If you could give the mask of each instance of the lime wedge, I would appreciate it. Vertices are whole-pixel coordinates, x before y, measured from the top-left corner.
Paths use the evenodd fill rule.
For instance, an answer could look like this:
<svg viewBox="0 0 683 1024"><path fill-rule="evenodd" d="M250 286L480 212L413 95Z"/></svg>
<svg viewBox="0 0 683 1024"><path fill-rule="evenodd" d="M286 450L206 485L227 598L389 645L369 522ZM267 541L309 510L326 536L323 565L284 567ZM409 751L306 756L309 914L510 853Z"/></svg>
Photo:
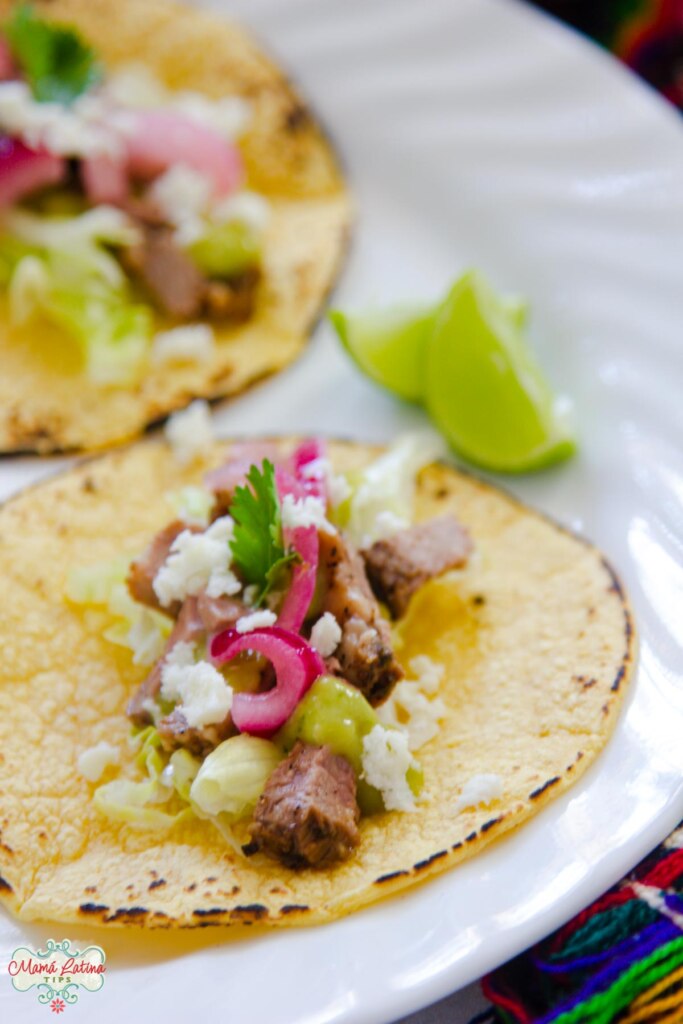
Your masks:
<svg viewBox="0 0 683 1024"><path fill-rule="evenodd" d="M434 308L420 308L386 310L356 314L346 314L337 310L330 311L329 318L347 352L362 371L373 380L405 400L418 401L423 398L424 391L425 349L434 320Z"/></svg>
<svg viewBox="0 0 683 1024"><path fill-rule="evenodd" d="M524 472L540 468L568 457L575 451L575 442L560 400L555 398L520 330L523 316L520 305L498 297L478 273L470 271L456 283L438 311L425 353L425 404L436 424L456 450L469 460L485 468L507 472Z"/></svg>

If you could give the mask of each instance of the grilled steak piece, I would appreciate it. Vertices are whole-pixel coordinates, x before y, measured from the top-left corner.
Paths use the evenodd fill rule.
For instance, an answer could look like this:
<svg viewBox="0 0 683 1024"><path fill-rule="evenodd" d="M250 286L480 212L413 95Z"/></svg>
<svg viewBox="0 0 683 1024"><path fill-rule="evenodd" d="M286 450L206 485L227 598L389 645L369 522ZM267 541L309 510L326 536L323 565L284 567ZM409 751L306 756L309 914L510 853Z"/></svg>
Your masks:
<svg viewBox="0 0 683 1024"><path fill-rule="evenodd" d="M209 597L204 590L197 595L197 610L205 630L209 634L216 633L234 627L239 618L251 613L253 609L244 604L238 597L221 596L217 597Z"/></svg>
<svg viewBox="0 0 683 1024"><path fill-rule="evenodd" d="M233 627L238 619L250 611L239 599L225 596L214 598L202 591L196 596L187 597L180 607L178 618L170 635L163 653L127 705L127 714L138 725L150 724L153 717L144 705L150 700L154 700L160 691L162 666L165 659L177 642L182 641L192 643L204 639L207 635ZM181 713L174 712L163 723L173 720L162 730L162 722L159 726L160 733L168 733L169 737L182 735L188 728ZM207 735L198 737L188 736L186 742L172 741L174 746L185 745L194 752L201 746L211 749L220 739L213 741L208 730ZM213 726L213 730L219 730L220 726Z"/></svg>
<svg viewBox="0 0 683 1024"><path fill-rule="evenodd" d="M472 550L472 543L469 533L453 516L445 515L405 529L386 539L377 541L368 549L362 552L371 586L377 596L387 604L393 616L398 619L405 613L413 593L429 580L449 570L465 564Z"/></svg>
<svg viewBox="0 0 683 1024"><path fill-rule="evenodd" d="M159 570L168 557L171 547L178 535L185 530L193 532L202 532L202 528L195 525L189 525L179 520L174 520L158 533L154 537L141 556L131 564L126 582L131 596L137 601L176 618L180 611L180 602L175 602L168 607L162 607L152 585Z"/></svg>
<svg viewBox="0 0 683 1024"><path fill-rule="evenodd" d="M349 541L338 534L331 534L321 531L319 535L320 563L326 576L327 590L324 600L324 610L332 612L342 628L342 637L334 655L340 666L340 675L361 690L371 704L376 705L386 699L396 682L403 677L403 670L395 657L391 646L389 625L382 616L378 603L370 587L361 557Z"/></svg>
<svg viewBox="0 0 683 1024"><path fill-rule="evenodd" d="M299 741L288 756L272 773L255 809L251 838L263 852L292 868L322 867L347 858L359 841L358 822L360 813L356 798L356 781L353 769L345 758L332 753L329 747L312 746Z"/></svg>
<svg viewBox="0 0 683 1024"><path fill-rule="evenodd" d="M217 320L228 320L234 323L242 323L250 318L254 308L257 288L261 275L259 268L255 267L246 269L241 273L229 279L221 280L213 279L206 281L203 291L203 307L208 316Z"/></svg>
<svg viewBox="0 0 683 1024"><path fill-rule="evenodd" d="M154 206L140 208L136 216L141 233L141 242L121 251L121 259L129 273L137 277L158 309L172 317L182 320L195 319L203 314L217 320L242 323L252 315L261 274L259 267L249 268L231 278L221 279L207 278L192 259L176 242L173 228L156 220Z"/></svg>
<svg viewBox="0 0 683 1024"><path fill-rule="evenodd" d="M177 708L159 722L157 729L164 749L169 752L182 747L194 755L202 757L209 753L224 740L237 733L229 713L222 723L190 728L181 710Z"/></svg>
<svg viewBox="0 0 683 1024"><path fill-rule="evenodd" d="M196 597L188 597L182 604L178 618L169 637L164 651L136 692L129 701L126 710L127 715L137 725L143 726L153 723L153 717L146 706L148 701L153 701L159 693L161 685L161 673L164 660L176 643L182 641L190 643L195 642L205 635L205 626L198 612L198 602Z"/></svg>
<svg viewBox="0 0 683 1024"><path fill-rule="evenodd" d="M145 224L142 228L142 242L124 252L124 259L127 270L137 275L157 307L163 312L180 319L190 319L198 317L203 306L205 280L195 263L176 243L173 229L166 227L154 227Z"/></svg>

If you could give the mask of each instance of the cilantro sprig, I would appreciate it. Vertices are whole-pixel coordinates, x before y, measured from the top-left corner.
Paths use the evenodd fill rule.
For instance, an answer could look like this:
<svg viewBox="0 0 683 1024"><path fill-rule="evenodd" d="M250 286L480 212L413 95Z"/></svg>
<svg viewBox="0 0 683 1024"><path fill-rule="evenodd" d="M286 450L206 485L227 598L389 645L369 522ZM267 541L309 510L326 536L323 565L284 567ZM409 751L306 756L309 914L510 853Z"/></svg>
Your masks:
<svg viewBox="0 0 683 1024"><path fill-rule="evenodd" d="M15 8L9 20L3 27L12 52L20 67L36 99L41 102L54 102L68 105L100 79L102 70L93 50L71 26L46 21L35 14L30 4L23 2Z"/></svg>
<svg viewBox="0 0 683 1024"><path fill-rule="evenodd" d="M278 496L273 463L265 459L260 470L255 464L250 468L246 478L250 486L237 486L228 512L235 522L231 548L234 563L247 583L258 587L257 606L261 604L267 594L281 579L284 571L297 557L295 553L286 553L283 542L280 501Z"/></svg>

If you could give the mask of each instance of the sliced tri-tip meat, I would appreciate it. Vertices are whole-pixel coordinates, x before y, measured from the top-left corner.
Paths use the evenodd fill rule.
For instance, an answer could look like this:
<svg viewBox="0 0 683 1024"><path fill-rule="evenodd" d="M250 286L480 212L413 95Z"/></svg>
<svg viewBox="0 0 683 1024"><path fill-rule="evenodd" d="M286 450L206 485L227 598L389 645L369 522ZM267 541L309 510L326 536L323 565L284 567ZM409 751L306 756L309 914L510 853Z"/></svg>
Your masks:
<svg viewBox="0 0 683 1024"><path fill-rule="evenodd" d="M233 628L240 618L250 614L254 609L249 607L238 597L223 596L212 597L202 590L196 597L198 614L203 624L206 633L211 634Z"/></svg>
<svg viewBox="0 0 683 1024"><path fill-rule="evenodd" d="M205 280L195 263L176 242L173 229L166 227L155 227L145 224L141 230L141 242L125 251L124 257L126 268L138 277L157 307L169 316L184 320L197 318L201 312L204 298Z"/></svg>
<svg viewBox="0 0 683 1024"><path fill-rule="evenodd" d="M204 316L215 320L242 323L253 313L260 276L259 267L252 267L225 279L209 278L204 275L188 253L178 244L173 228L153 221L154 208L150 207L152 216L145 214L143 207L139 207L140 215L138 221L141 235L139 243L122 251L122 259L127 270L138 279L154 304L162 313L180 321L195 320ZM129 212L135 208L128 204Z"/></svg>
<svg viewBox="0 0 683 1024"><path fill-rule="evenodd" d="M196 596L187 597L180 607L179 615L162 654L129 702L127 708L127 715L139 726L153 723L152 708L161 688L161 676L164 660L178 642L196 643L217 632L234 627L239 618L249 613L250 609L237 598L224 596L211 598L203 591ZM219 734L221 727L207 727L201 730L190 730L181 714L174 712L158 726L163 739L167 736L169 749L186 745L191 751L212 749L221 739L215 740L214 736Z"/></svg>
<svg viewBox="0 0 683 1024"><path fill-rule="evenodd" d="M340 674L349 682L360 689L370 703L376 705L386 699L396 683L404 673L393 652L389 625L382 616L378 603L370 587L362 559L349 540L340 535L320 531L319 536L319 564L324 575L326 587L323 608L334 615L342 630L341 640L330 662L331 672L339 665Z"/></svg>
<svg viewBox="0 0 683 1024"><path fill-rule="evenodd" d="M257 267L250 267L227 279L211 279L205 281L203 293L203 312L212 319L234 323L243 323L251 317L255 306L257 289L261 278L261 270Z"/></svg>
<svg viewBox="0 0 683 1024"><path fill-rule="evenodd" d="M156 727L163 747L168 753L180 748L186 749L195 756L204 757L223 741L236 733L230 714L220 723L195 727L190 726L179 708L175 708L172 712L161 720Z"/></svg>
<svg viewBox="0 0 683 1024"><path fill-rule="evenodd" d="M174 618L179 616L181 603L177 601L165 608L161 605L153 585L155 577L168 557L173 543L182 531L187 530L194 532L202 532L202 528L175 519L155 535L140 557L131 564L126 583L131 595L135 600L152 608L163 612Z"/></svg>
<svg viewBox="0 0 683 1024"><path fill-rule="evenodd" d="M126 710L128 717L137 725L142 726L152 724L154 720L152 709L161 687L161 676L164 660L178 642L194 643L204 636L206 632L205 626L198 612L198 603L196 597L188 597L182 604L178 618L168 639L163 653L129 701Z"/></svg>
<svg viewBox="0 0 683 1024"><path fill-rule="evenodd" d="M343 757L333 754L328 746L321 747L297 742L289 756L276 767L269 778L255 809L252 830L252 841L260 850L291 868L324 867L347 858L359 842L358 824L360 813L356 798L356 778L350 763Z"/></svg>
<svg viewBox="0 0 683 1024"><path fill-rule="evenodd" d="M423 522L399 532L388 538L377 541L362 553L372 589L379 599L385 602L394 617L399 618L406 612L412 595L427 582L449 570L462 567L467 561L473 546L469 532L452 516L446 515Z"/></svg>

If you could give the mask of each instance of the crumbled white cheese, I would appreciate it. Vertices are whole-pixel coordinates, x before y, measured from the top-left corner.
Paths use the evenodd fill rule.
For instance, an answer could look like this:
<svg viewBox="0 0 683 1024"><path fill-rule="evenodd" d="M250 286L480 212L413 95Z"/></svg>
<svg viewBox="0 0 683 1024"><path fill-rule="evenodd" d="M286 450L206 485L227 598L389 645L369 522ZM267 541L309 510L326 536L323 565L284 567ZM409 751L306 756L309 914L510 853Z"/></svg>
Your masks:
<svg viewBox="0 0 683 1024"><path fill-rule="evenodd" d="M232 596L238 593L241 588L241 582L230 569L215 569L211 574L206 589L207 596L211 598L216 598L227 595Z"/></svg>
<svg viewBox="0 0 683 1024"><path fill-rule="evenodd" d="M439 663L435 662L426 655L417 655L410 660L409 665L409 669L419 683L420 689L427 694L432 695L437 692L443 678L445 671L444 665Z"/></svg>
<svg viewBox="0 0 683 1024"><path fill-rule="evenodd" d="M21 137L31 149L45 148L55 155L70 157L87 157L99 155L119 156L123 148L123 137L116 124L107 122L104 105L97 97L83 96L68 107L57 103L36 101L29 86L23 81L0 82L0 128L9 135Z"/></svg>
<svg viewBox="0 0 683 1024"><path fill-rule="evenodd" d="M425 655L419 655L410 660L409 667L416 679L407 679L395 686L390 696L377 710L378 717L384 725L398 728L406 733L411 751L417 750L438 733L440 720L444 718L446 713L446 706L440 698L432 699L438 690L444 671L444 666L433 661Z"/></svg>
<svg viewBox="0 0 683 1024"><path fill-rule="evenodd" d="M180 465L186 465L193 461L197 456L210 447L214 439L210 410L207 402L203 400L195 400L185 409L175 413L170 417L165 427L165 436L172 448L175 457Z"/></svg>
<svg viewBox="0 0 683 1024"><path fill-rule="evenodd" d="M429 700L413 681L405 680L395 686L389 699L377 709L378 718L384 725L397 727L405 732L410 750L417 750L436 735L439 730L439 721L446 715L446 706L440 698Z"/></svg>
<svg viewBox="0 0 683 1024"><path fill-rule="evenodd" d="M333 508L337 508L347 500L352 495L352 488L346 476L342 474L335 474L331 473L328 477L327 481L328 491L330 502Z"/></svg>
<svg viewBox="0 0 683 1024"><path fill-rule="evenodd" d="M127 646L133 651L133 663L145 666L154 664L162 654L166 643L167 636L160 627L158 618L148 609L141 607L125 639Z"/></svg>
<svg viewBox="0 0 683 1024"><path fill-rule="evenodd" d="M194 533L188 530L182 531L174 540L167 558L155 576L153 586L162 606L167 607L175 601L197 593L205 587L210 597L237 594L241 588L241 583L230 570L231 558L230 541L232 537L234 524L230 516L225 516L218 519L202 533Z"/></svg>
<svg viewBox="0 0 683 1024"><path fill-rule="evenodd" d="M415 807L415 798L406 777L407 769L417 765L408 746L407 736L400 732L377 725L364 737L362 761L363 778L381 792L386 810L412 811Z"/></svg>
<svg viewBox="0 0 683 1024"><path fill-rule="evenodd" d="M247 633L253 630L274 625L277 620L277 615L273 612L267 609L262 609L245 616L240 617L236 623L235 628L238 633Z"/></svg>
<svg viewBox="0 0 683 1024"><path fill-rule="evenodd" d="M326 517L325 503L322 499L311 495L296 500L292 494L286 494L282 502L282 526L286 529L293 529L314 526L318 529L330 533L336 533L335 529L328 521Z"/></svg>
<svg viewBox="0 0 683 1024"><path fill-rule="evenodd" d="M215 339L212 327L208 324L199 323L180 326L156 334L152 343L151 356L153 364L160 365L176 362L192 362L201 363L210 360L215 350Z"/></svg>
<svg viewBox="0 0 683 1024"><path fill-rule="evenodd" d="M142 109L171 108L183 113L197 122L211 128L225 138L232 139L239 137L247 127L251 114L251 108L248 102L237 96L230 96L213 99L203 94L187 90L176 92L169 90L145 65L131 62L120 67L109 75L104 87L104 91L109 100L124 107Z"/></svg>
<svg viewBox="0 0 683 1024"><path fill-rule="evenodd" d="M412 519L416 475L425 466L445 452L445 444L435 433L423 431L404 435L386 452L365 468L351 499L348 533L359 547L368 547L377 539L388 536L407 525Z"/></svg>
<svg viewBox="0 0 683 1024"><path fill-rule="evenodd" d="M172 649L166 657L161 673L161 694L164 699L177 702L177 708L184 716L190 728L218 723L224 720L232 706L233 691L218 670L208 662L204 661L195 662L195 645L180 641Z"/></svg>
<svg viewBox="0 0 683 1024"><path fill-rule="evenodd" d="M312 629L310 639L311 644L319 653L323 658L331 656L341 641L342 635L342 630L337 620L331 612L326 612L317 620Z"/></svg>
<svg viewBox="0 0 683 1024"><path fill-rule="evenodd" d="M379 512L375 519L374 524L373 535L375 540L384 539L392 536L410 526L409 520L404 517L400 516L389 510L384 510Z"/></svg>
<svg viewBox="0 0 683 1024"><path fill-rule="evenodd" d="M352 489L346 477L342 474L334 474L330 459L322 457L311 461L303 466L301 472L304 478L320 481L324 481L331 505L336 508L351 496Z"/></svg>
<svg viewBox="0 0 683 1024"><path fill-rule="evenodd" d="M77 760L77 766L80 773L90 782L97 782L109 766L118 764L120 759L120 750L106 741L102 741L97 744L82 751Z"/></svg>
<svg viewBox="0 0 683 1024"><path fill-rule="evenodd" d="M463 787L454 808L456 815L466 808L474 808L480 805L487 805L500 798L503 793L502 779L499 775L483 773L471 777Z"/></svg>
<svg viewBox="0 0 683 1024"><path fill-rule="evenodd" d="M181 163L172 166L155 180L149 191L150 196L163 212L170 223L176 227L176 236L180 245L188 245L200 238L205 232L203 215L208 211L213 191L213 182L198 170Z"/></svg>
<svg viewBox="0 0 683 1024"><path fill-rule="evenodd" d="M211 220L219 224L238 222L260 235L267 228L270 217L270 205L263 195L246 190L242 190L216 202L211 208Z"/></svg>

